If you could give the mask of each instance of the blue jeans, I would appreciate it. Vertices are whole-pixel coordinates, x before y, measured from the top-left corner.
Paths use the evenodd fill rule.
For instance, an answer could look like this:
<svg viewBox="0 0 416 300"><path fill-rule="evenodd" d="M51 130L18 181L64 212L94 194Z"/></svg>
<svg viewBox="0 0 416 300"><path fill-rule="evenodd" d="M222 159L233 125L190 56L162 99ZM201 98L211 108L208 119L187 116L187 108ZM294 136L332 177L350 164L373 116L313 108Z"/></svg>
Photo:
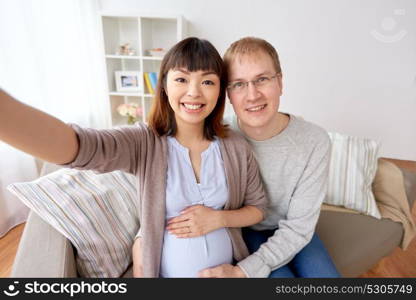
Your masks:
<svg viewBox="0 0 416 300"><path fill-rule="evenodd" d="M268 278L292 278L296 277L311 278L323 277L328 278L334 278L341 277L332 261L323 244L315 232L311 241L287 264L271 272ZM243 228L242 230L244 239L247 245L250 254L256 251L262 244L266 242L268 238L274 234L275 230L270 230L256 231L249 228Z"/></svg>

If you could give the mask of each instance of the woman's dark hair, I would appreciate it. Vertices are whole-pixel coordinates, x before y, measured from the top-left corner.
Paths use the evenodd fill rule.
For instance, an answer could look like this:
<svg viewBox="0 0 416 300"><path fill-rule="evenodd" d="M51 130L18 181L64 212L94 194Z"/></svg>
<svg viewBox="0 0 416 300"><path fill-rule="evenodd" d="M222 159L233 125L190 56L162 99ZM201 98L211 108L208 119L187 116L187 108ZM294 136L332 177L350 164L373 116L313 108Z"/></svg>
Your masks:
<svg viewBox="0 0 416 300"><path fill-rule="evenodd" d="M227 76L222 59L215 47L208 41L194 37L190 37L179 42L168 51L162 60L155 94L148 121L149 126L160 136L167 134L173 136L176 134L177 128L174 112L170 106L166 92L166 81L169 70L183 68L191 72L198 71L211 71L218 75L220 79L220 91L217 103L214 109L205 120L204 125L204 137L209 140L213 140L214 136L222 138L226 137L228 128L222 122L225 107L225 103L227 80Z"/></svg>

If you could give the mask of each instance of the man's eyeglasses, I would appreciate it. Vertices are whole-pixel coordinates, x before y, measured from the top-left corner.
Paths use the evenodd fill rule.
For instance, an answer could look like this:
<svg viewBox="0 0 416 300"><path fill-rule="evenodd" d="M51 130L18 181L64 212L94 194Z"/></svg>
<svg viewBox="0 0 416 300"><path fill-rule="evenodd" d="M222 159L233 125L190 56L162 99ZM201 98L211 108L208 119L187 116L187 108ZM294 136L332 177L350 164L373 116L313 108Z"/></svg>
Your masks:
<svg viewBox="0 0 416 300"><path fill-rule="evenodd" d="M248 88L249 83L251 83L257 88L259 88L267 86L272 80L280 75L280 73L276 73L275 75L271 76L262 76L254 80L248 81L237 81L230 83L227 87L227 88L229 92L238 93L242 93L247 91L247 86Z"/></svg>

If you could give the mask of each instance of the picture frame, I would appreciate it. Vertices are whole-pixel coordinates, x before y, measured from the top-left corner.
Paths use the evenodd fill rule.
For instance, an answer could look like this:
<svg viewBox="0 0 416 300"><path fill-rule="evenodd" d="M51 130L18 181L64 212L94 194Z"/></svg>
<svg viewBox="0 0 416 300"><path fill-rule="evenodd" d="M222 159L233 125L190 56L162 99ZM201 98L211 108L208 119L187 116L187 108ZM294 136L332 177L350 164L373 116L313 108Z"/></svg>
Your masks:
<svg viewBox="0 0 416 300"><path fill-rule="evenodd" d="M143 90L143 76L141 71L115 71L115 74L116 88L118 92L142 92Z"/></svg>

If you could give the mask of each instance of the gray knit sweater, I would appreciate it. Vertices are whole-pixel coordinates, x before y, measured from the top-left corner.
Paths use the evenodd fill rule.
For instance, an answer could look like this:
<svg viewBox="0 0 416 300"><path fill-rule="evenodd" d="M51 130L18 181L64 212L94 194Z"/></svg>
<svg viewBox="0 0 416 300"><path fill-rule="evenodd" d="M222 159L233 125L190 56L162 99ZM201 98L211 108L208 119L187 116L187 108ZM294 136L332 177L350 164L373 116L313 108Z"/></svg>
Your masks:
<svg viewBox="0 0 416 300"><path fill-rule="evenodd" d="M259 164L261 176L265 185L266 195L270 202L267 209L265 220L253 226L254 230L276 229L275 234L254 253L238 263L248 277L267 277L274 270L288 263L312 238L319 215L321 205L326 193L327 178L330 149L330 141L327 133L319 127L294 116L290 114L290 120L287 127L279 134L265 141L256 141L246 137L254 150L256 158ZM236 117L228 120L233 129L239 130Z"/></svg>

